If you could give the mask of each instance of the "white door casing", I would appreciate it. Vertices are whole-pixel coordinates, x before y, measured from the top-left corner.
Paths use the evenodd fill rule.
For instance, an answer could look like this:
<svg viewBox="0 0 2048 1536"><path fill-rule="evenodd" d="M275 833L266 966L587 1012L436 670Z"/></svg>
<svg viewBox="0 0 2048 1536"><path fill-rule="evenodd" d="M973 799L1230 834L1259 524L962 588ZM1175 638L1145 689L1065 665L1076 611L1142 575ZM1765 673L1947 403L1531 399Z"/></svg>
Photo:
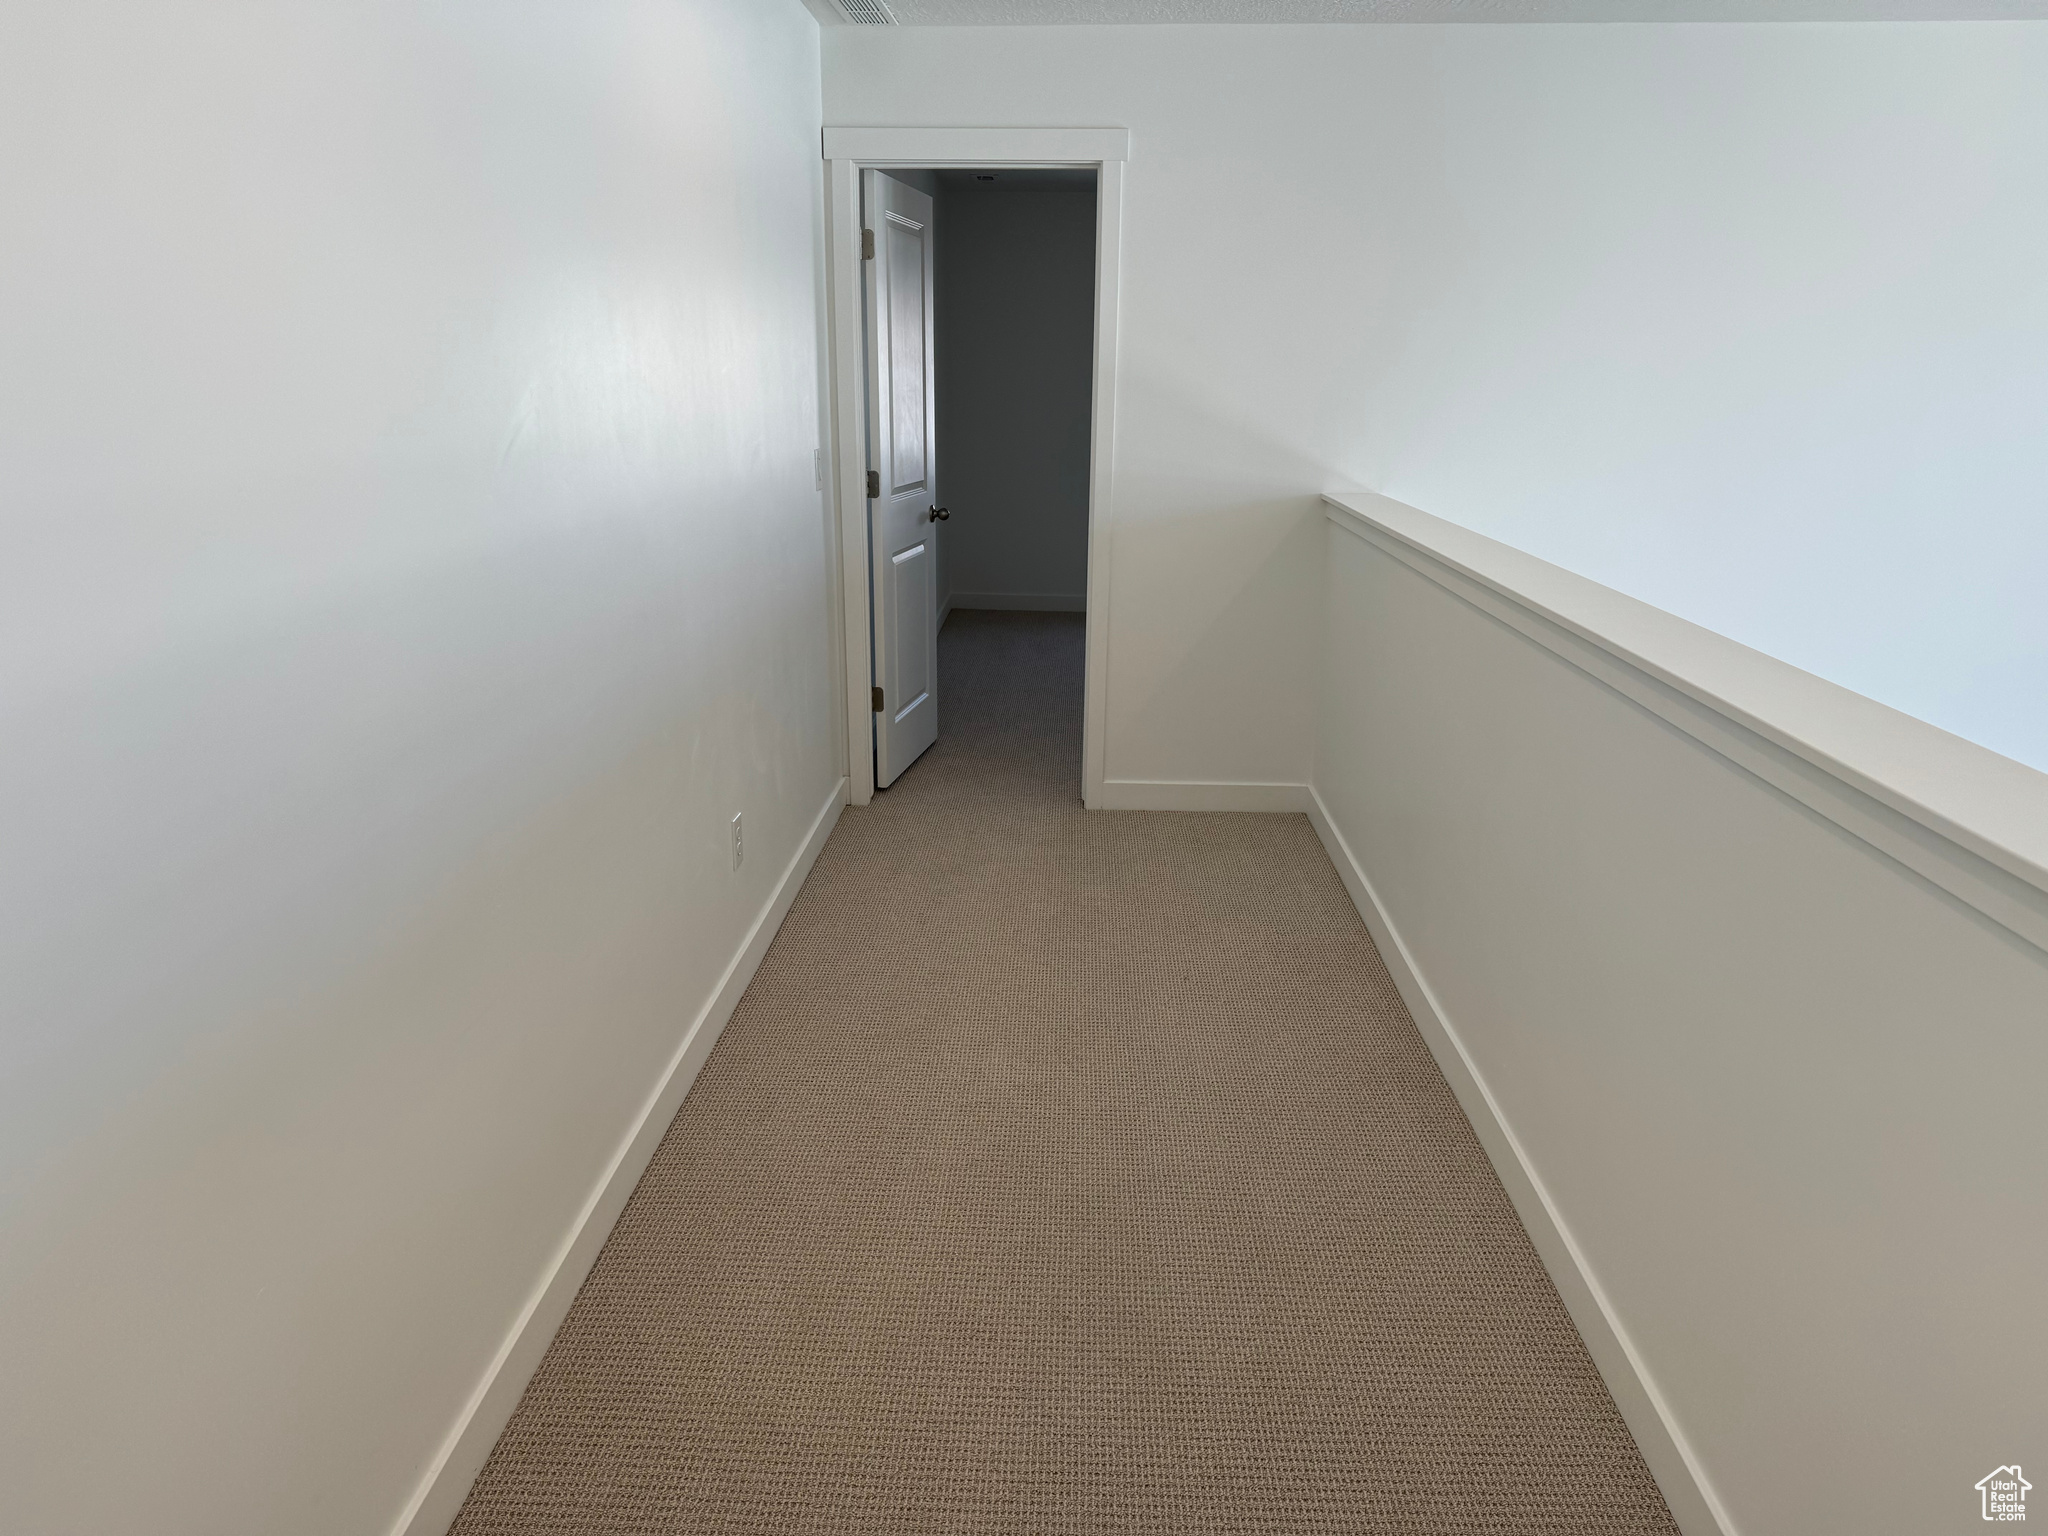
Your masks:
<svg viewBox="0 0 2048 1536"><path fill-rule="evenodd" d="M838 721L845 742L849 805L868 805L875 791L871 565L865 481L868 451L865 403L868 387L862 317L866 267L860 255L862 174L869 169L917 168L1076 167L1095 169L1098 187L1093 402L1091 415L1085 688L1081 790L1085 805L1100 806L1107 774L1111 567L1123 184L1132 136L1125 128L856 127L828 125L822 132L829 262L828 301L832 551L839 575L830 607L834 675L842 680Z"/></svg>
<svg viewBox="0 0 2048 1536"><path fill-rule="evenodd" d="M873 666L875 784L879 788L890 785L936 739L938 722L936 629L938 508L935 470L932 197L872 169L862 176L868 382L868 505Z"/></svg>

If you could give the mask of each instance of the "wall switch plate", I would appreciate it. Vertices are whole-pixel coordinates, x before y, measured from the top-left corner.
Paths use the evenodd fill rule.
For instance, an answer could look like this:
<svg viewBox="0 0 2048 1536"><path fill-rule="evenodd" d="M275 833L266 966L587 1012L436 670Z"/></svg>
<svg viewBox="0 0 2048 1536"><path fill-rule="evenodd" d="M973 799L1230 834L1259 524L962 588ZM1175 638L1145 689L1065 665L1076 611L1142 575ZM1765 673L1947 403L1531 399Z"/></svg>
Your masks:
<svg viewBox="0 0 2048 1536"><path fill-rule="evenodd" d="M743 814L735 814L731 823L732 868L736 870L740 868L744 859L743 830Z"/></svg>

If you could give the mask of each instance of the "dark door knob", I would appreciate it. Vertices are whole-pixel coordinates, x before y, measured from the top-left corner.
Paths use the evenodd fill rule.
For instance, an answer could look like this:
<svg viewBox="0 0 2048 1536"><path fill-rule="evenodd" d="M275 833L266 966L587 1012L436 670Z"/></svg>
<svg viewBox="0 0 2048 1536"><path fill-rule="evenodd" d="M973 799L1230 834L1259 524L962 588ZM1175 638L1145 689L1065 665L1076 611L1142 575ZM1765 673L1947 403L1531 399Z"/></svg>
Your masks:
<svg viewBox="0 0 2048 1536"><path fill-rule="evenodd" d="M929 521L948 520L950 515L949 509L941 507L934 506L929 509Z"/></svg>

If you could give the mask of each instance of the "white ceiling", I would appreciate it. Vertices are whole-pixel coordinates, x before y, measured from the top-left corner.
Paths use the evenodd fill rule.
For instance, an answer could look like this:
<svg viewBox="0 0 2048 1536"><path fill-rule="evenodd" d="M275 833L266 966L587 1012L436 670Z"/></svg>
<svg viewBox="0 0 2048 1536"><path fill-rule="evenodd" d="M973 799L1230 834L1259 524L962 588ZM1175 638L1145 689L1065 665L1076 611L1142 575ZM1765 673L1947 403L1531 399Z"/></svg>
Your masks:
<svg viewBox="0 0 2048 1536"><path fill-rule="evenodd" d="M2048 18L2048 0L884 0L902 25L1057 25L1087 23L1548 22L1979 20ZM805 0L824 20L844 21L833 0Z"/></svg>

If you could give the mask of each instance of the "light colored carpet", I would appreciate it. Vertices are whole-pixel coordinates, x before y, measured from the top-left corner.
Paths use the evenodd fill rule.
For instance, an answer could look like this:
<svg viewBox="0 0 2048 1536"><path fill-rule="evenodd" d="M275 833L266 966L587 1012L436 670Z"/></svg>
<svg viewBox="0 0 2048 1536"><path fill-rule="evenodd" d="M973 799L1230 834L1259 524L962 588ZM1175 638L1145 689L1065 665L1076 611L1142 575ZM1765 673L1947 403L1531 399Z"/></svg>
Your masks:
<svg viewBox="0 0 2048 1536"><path fill-rule="evenodd" d="M869 808L847 812L617 1227L455 1525L460 1536L1160 1533L1665 1533L1676 1529L1558 1298L1305 817L1083 812L1078 803L1081 625L1073 615L955 613L943 636L940 744Z"/></svg>

